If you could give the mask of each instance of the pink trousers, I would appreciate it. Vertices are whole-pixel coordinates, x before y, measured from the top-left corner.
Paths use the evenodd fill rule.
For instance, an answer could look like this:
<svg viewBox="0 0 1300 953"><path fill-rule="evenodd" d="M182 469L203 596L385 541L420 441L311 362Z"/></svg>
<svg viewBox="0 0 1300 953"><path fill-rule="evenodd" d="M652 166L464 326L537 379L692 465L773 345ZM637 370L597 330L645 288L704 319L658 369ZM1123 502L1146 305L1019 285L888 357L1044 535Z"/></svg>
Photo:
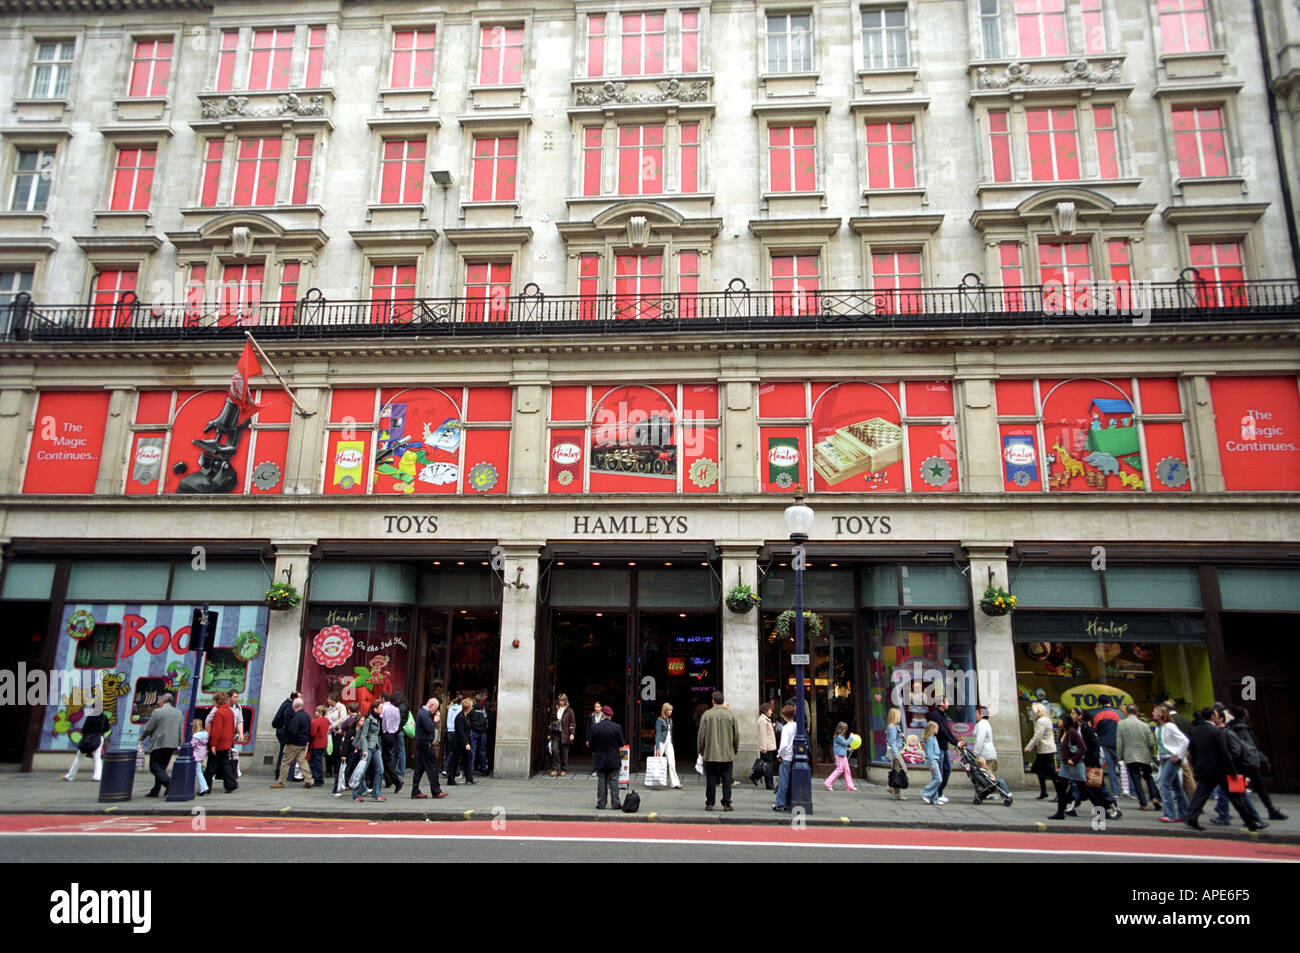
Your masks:
<svg viewBox="0 0 1300 953"><path fill-rule="evenodd" d="M846 785L848 791L857 791L851 776L851 771L847 756L835 756L836 769L824 783L828 790L832 790L834 781L842 775L845 779Z"/></svg>

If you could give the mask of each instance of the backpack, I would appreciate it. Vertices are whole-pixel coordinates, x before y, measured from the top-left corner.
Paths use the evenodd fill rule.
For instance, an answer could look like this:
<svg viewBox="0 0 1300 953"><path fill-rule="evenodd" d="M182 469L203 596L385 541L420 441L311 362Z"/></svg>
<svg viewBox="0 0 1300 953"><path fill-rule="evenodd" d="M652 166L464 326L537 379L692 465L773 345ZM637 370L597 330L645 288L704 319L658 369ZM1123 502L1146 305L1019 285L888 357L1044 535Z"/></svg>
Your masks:
<svg viewBox="0 0 1300 953"><path fill-rule="evenodd" d="M469 719L471 731L485 733L488 729L488 717L486 711L476 706L471 712Z"/></svg>
<svg viewBox="0 0 1300 953"><path fill-rule="evenodd" d="M636 791L629 788L624 797L621 808L624 813L636 813L639 809L641 801L639 794Z"/></svg>

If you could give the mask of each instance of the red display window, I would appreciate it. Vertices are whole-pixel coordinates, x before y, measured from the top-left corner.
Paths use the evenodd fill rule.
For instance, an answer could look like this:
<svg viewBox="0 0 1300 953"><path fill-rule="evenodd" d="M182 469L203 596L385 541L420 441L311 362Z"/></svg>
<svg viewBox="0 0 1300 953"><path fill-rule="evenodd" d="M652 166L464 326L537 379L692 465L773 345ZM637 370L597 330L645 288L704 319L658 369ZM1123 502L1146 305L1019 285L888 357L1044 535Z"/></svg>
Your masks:
<svg viewBox="0 0 1300 953"><path fill-rule="evenodd" d="M39 395L27 459L22 493L31 494L93 494L98 476L110 397L108 391L59 392L46 390Z"/></svg>
<svg viewBox="0 0 1300 953"><path fill-rule="evenodd" d="M623 195L661 194L664 190L664 127L660 124L648 125L622 125L618 131L618 194Z"/></svg>
<svg viewBox="0 0 1300 953"><path fill-rule="evenodd" d="M1065 0L1014 0L1014 6L1019 44L1019 56L1027 57L1064 56L1069 52L1066 31L1066 19Z"/></svg>
<svg viewBox="0 0 1300 953"><path fill-rule="evenodd" d="M551 403L550 420L563 422L576 421L584 422L588 419L587 406L587 388L583 386L556 386L551 389Z"/></svg>
<svg viewBox="0 0 1300 953"><path fill-rule="evenodd" d="M482 27L480 35L480 60L479 83L486 85L513 85L522 83L523 40L523 26L492 25Z"/></svg>
<svg viewBox="0 0 1300 953"><path fill-rule="evenodd" d="M769 191L780 193L814 191L816 187L816 129L811 125L773 126L769 128Z"/></svg>
<svg viewBox="0 0 1300 953"><path fill-rule="evenodd" d="M896 382L882 385L864 382L850 382L838 384L812 384L812 432L811 449L814 490L844 492L902 491L906 488L903 467L903 435L898 404L899 386Z"/></svg>
<svg viewBox="0 0 1300 953"><path fill-rule="evenodd" d="M166 96L171 64L173 45L171 40L159 39L136 39L127 96L132 97L162 97Z"/></svg>
<svg viewBox="0 0 1300 953"><path fill-rule="evenodd" d="M951 381L910 381L905 384L906 405L908 417L951 417L953 413L953 389Z"/></svg>
<svg viewBox="0 0 1300 953"><path fill-rule="evenodd" d="M163 492L167 494L178 493L182 480L200 471L202 450L194 442L214 439L212 431L204 432L210 422L220 417L225 406L227 391L223 390L181 391L177 394L176 409L171 425L171 434L163 477ZM249 454L252 441L246 431L229 461L235 477L234 487L229 492L242 493L247 481Z"/></svg>
<svg viewBox="0 0 1300 953"><path fill-rule="evenodd" d="M875 189L911 188L915 186L914 141L912 121L866 122L866 145L868 180L868 188Z"/></svg>
<svg viewBox="0 0 1300 953"><path fill-rule="evenodd" d="M550 433L548 460L548 493L583 493L583 475L585 468L585 432L579 429L553 429Z"/></svg>
<svg viewBox="0 0 1300 953"><path fill-rule="evenodd" d="M510 446L510 431L506 429L490 430L470 429L466 431L462 491L467 494L477 493L505 494L507 486L507 464Z"/></svg>
<svg viewBox="0 0 1300 953"><path fill-rule="evenodd" d="M508 387L473 387L468 390L468 420L478 422L510 422L512 418L513 390Z"/></svg>
<svg viewBox="0 0 1300 953"><path fill-rule="evenodd" d="M622 74L628 76L661 74L665 72L664 61L664 13L638 13L621 15L622 53Z"/></svg>
<svg viewBox="0 0 1300 953"><path fill-rule="evenodd" d="M764 492L790 493L796 485L808 488L806 445L806 428L802 426L772 427L760 427L760 482Z"/></svg>
<svg viewBox="0 0 1300 953"><path fill-rule="evenodd" d="M955 424L950 423L939 425L926 425L908 424L907 429L910 484L912 492L956 492L959 488L958 461Z"/></svg>
<svg viewBox="0 0 1300 953"><path fill-rule="evenodd" d="M393 33L393 49L390 88L404 88L427 89L433 86L434 68L435 30L398 30Z"/></svg>
<svg viewBox="0 0 1300 953"><path fill-rule="evenodd" d="M1221 467L1226 490L1300 490L1300 392L1295 375L1265 377L1212 377L1210 384Z"/></svg>
<svg viewBox="0 0 1300 953"><path fill-rule="evenodd" d="M1160 414L1177 414L1182 412L1181 400L1177 378L1150 378L1139 380L1139 388L1142 410L1145 415Z"/></svg>
<svg viewBox="0 0 1300 953"><path fill-rule="evenodd" d="M1035 383L1032 379L1017 380L1013 379L997 380L995 387L997 413L1001 415L1013 416L1030 416L1038 414L1034 391Z"/></svg>
<svg viewBox="0 0 1300 953"><path fill-rule="evenodd" d="M1053 108L1049 109L1027 109L1025 113L1028 137L1031 176L1034 181L1050 181L1073 180L1079 178L1079 166L1077 132L1078 124L1076 111L1072 108Z"/></svg>
<svg viewBox="0 0 1300 953"><path fill-rule="evenodd" d="M1149 479L1143 464L1140 442L1140 433L1129 382L1124 380L1077 379L1066 381L1043 380L1039 382L1043 403L1043 450L1049 465L1046 469L1049 489L1082 492L1144 490Z"/></svg>
<svg viewBox="0 0 1300 953"><path fill-rule="evenodd" d="M990 156L994 182L1009 182L1012 178L1012 168L1009 114L1006 110L989 111Z"/></svg>
<svg viewBox="0 0 1300 953"><path fill-rule="evenodd" d="M1004 480L1004 489L1010 492L1025 491L1042 491L1042 461L1038 446L1037 427L1033 424L1000 424L999 429L1000 443Z"/></svg>

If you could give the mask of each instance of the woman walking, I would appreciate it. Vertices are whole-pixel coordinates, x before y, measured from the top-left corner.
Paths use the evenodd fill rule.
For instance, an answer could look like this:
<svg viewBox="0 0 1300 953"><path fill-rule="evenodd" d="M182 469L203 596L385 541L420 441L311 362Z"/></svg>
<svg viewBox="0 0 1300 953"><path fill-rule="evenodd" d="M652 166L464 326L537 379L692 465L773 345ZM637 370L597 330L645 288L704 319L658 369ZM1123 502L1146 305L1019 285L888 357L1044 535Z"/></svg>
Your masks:
<svg viewBox="0 0 1300 953"><path fill-rule="evenodd" d="M902 713L900 708L891 708L887 716L886 735L886 756L890 764L891 773L895 771L906 772L906 766L902 758L902 753L906 743L902 726ZM901 788L890 786L889 790L892 797L896 800L907 800L908 798L901 794Z"/></svg>
<svg viewBox="0 0 1300 953"><path fill-rule="evenodd" d="M1167 823L1180 822L1188 817L1189 805L1183 785L1181 761L1185 758L1189 742L1187 737L1174 722L1167 706L1160 704L1153 708L1153 719L1156 723L1156 747L1160 765L1157 782L1161 795L1163 810L1160 820Z"/></svg>
<svg viewBox="0 0 1300 953"><path fill-rule="evenodd" d="M750 778L756 787L760 778L764 779L766 790L773 790L773 778L776 772L775 765L776 750L777 746L774 727L772 722L773 704L770 700L760 705L760 714L757 721L759 757L763 763L764 771L752 771Z"/></svg>
<svg viewBox="0 0 1300 953"><path fill-rule="evenodd" d="M850 792L856 791L848 760L851 751L850 742L850 733L847 723L841 721L836 726L833 742L833 751L836 764L836 769L828 778L825 783L827 790L833 790L833 782L842 775L846 783L846 789Z"/></svg>
<svg viewBox="0 0 1300 953"><path fill-rule="evenodd" d="M1071 715L1083 738L1086 750L1084 760L1085 774L1095 771L1099 782L1103 780L1102 747L1099 737L1095 729L1091 713L1086 713L1076 706L1071 711ZM1118 809L1114 793L1100 784L1088 785L1085 777L1085 786L1095 793L1105 807L1108 818L1115 819L1122 816L1122 812ZM1093 804L1098 802L1092 798L1088 798ZM1076 799L1076 809L1079 803Z"/></svg>
<svg viewBox="0 0 1300 953"><path fill-rule="evenodd" d="M92 781L97 782L101 781L102 765L102 756L106 748L106 741L111 732L111 724L102 711L102 707L96 703L80 726L81 737L77 744L77 749L67 773L61 777L66 781L74 781L83 757L88 756L92 758Z"/></svg>
<svg viewBox="0 0 1300 953"><path fill-rule="evenodd" d="M369 756L369 762L365 765L362 775L353 791L353 799L358 802L363 800L368 789L372 791L374 801L387 801L382 794L382 782L384 769L381 745L382 724L379 705L372 705L368 714L358 728L353 742L361 757ZM372 779L370 785L367 784L367 774Z"/></svg>
<svg viewBox="0 0 1300 953"><path fill-rule="evenodd" d="M1052 723L1044 704L1036 702L1029 708L1034 721L1034 733L1030 741L1024 748L1025 753L1033 756L1031 770L1038 778L1040 786L1039 800L1049 798L1047 786L1048 781L1055 783L1057 776L1055 761L1057 747L1053 737Z"/></svg>
<svg viewBox="0 0 1300 953"><path fill-rule="evenodd" d="M669 784L674 789L681 789L681 785L675 764L675 751L673 745L673 725L672 721L673 707L670 703L664 703L661 709L661 714L656 723L656 732L655 749L656 755L666 758Z"/></svg>
<svg viewBox="0 0 1300 953"><path fill-rule="evenodd" d="M557 698L555 714L550 727L550 737L552 764L551 777L567 775L567 763L570 746L574 740L576 717L569 705L567 694L560 693Z"/></svg>
<svg viewBox="0 0 1300 953"><path fill-rule="evenodd" d="M1068 816L1077 816L1075 805L1071 803L1071 781L1075 784L1080 794L1092 804L1103 807L1111 817L1121 816L1117 808L1107 806L1098 788L1089 787L1086 783L1086 772L1085 759L1088 749L1082 734L1071 716L1063 715L1058 724L1060 734L1058 743L1061 759L1060 773L1056 781L1058 803L1056 812L1048 819L1060 820Z"/></svg>

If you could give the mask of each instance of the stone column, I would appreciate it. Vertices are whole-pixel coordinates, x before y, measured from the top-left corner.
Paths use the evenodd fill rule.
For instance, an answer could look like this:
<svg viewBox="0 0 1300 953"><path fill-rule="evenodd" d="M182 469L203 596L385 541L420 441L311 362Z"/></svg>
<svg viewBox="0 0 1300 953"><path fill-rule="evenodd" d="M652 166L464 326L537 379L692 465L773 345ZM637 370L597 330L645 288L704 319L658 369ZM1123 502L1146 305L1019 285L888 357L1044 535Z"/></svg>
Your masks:
<svg viewBox="0 0 1300 953"><path fill-rule="evenodd" d="M131 449L132 433L130 429L135 391L135 387L115 387L110 388L110 401L106 423L99 470L95 486L96 494L121 494L123 487L123 475Z"/></svg>
<svg viewBox="0 0 1300 953"><path fill-rule="evenodd" d="M1184 388L1184 397L1189 418L1190 447L1194 478L1192 489L1201 492L1223 492L1225 487L1220 457L1209 380L1205 375L1186 377Z"/></svg>
<svg viewBox="0 0 1300 953"><path fill-rule="evenodd" d="M529 777L531 758L534 750L532 737L536 651L537 587L541 541L524 541L505 545L504 579L506 583L502 603L496 735L492 775L499 778L522 779Z"/></svg>
<svg viewBox="0 0 1300 953"><path fill-rule="evenodd" d="M1012 638L1011 615L996 617L987 615L977 608L992 571L993 584L1008 589L1007 553L1013 542L1009 541L962 541L970 562L970 584L975 608L973 618L975 663L980 691L979 703L987 707L999 763L999 774L1014 791L1024 787L1023 754L1015 671L1015 648Z"/></svg>
<svg viewBox="0 0 1300 953"><path fill-rule="evenodd" d="M548 476L547 385L548 361L545 357L514 360L511 384L514 388L514 411L512 420L509 489L510 494L533 495L544 494L547 490Z"/></svg>
<svg viewBox="0 0 1300 953"><path fill-rule="evenodd" d="M324 451L324 437L329 408L329 390L327 386L328 363L323 361L302 361L296 363L285 375L293 388L295 396L304 409L306 415L295 407L291 410L289 439L287 449L283 491L285 495L304 495L320 493L321 467L321 456ZM264 387L274 387L276 383L272 377L270 384Z"/></svg>
<svg viewBox="0 0 1300 953"><path fill-rule="evenodd" d="M27 444L28 432L36 396L32 383L31 365L20 368L0 369L0 446L11 449L0 460L0 495L15 494L21 491L23 477L22 466L24 457L23 451Z"/></svg>
<svg viewBox="0 0 1300 953"><path fill-rule="evenodd" d="M1003 477L993 384L995 370L992 364L993 355L962 355L956 375L955 409L957 414L959 431L964 439L958 441L963 491L977 493L1000 493L1003 489Z"/></svg>
<svg viewBox="0 0 1300 953"><path fill-rule="evenodd" d="M741 751L736 762L737 779L747 776L748 768L757 753L757 720L761 689L759 647L759 612L757 608L745 614L737 614L722 606L722 683L725 696L740 724L741 734ZM721 542L723 595L736 584L745 584L758 591L757 554L762 544L755 542Z"/></svg>
<svg viewBox="0 0 1300 953"><path fill-rule="evenodd" d="M309 556L314 540L275 540L275 581L285 581L285 570L291 570L291 580L303 597L299 607L283 611L270 611L266 637L265 657L256 728L254 756L249 760L258 772L274 773L278 744L271 722L280 704L299 685L303 623L308 597L306 586Z"/></svg>
<svg viewBox="0 0 1300 953"><path fill-rule="evenodd" d="M758 445L759 440L755 408L758 380L755 355L728 355L722 358L719 378L721 402L720 466L721 472L721 491L731 494L760 492L758 473L753 462L766 454Z"/></svg>

